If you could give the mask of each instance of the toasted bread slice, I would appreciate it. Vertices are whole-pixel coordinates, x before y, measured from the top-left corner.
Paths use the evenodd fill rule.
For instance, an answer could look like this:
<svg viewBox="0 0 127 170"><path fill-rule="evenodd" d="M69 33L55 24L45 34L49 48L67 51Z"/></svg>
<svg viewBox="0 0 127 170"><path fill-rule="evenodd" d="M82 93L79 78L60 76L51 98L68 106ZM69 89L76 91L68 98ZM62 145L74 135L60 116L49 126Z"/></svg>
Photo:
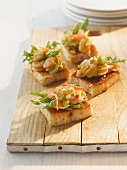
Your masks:
<svg viewBox="0 0 127 170"><path fill-rule="evenodd" d="M70 62L73 64L76 64L81 62L85 59L89 59L91 57L87 55L80 52L78 52L75 54L71 54L69 50L63 45L61 45L61 54L63 57L64 58L65 58Z"/></svg>
<svg viewBox="0 0 127 170"><path fill-rule="evenodd" d="M64 124L70 123L70 122L79 120L84 119L88 117L92 116L93 111L92 108L88 102L85 102L84 105L85 107L84 108L76 109L69 110L65 110L59 109L61 110L51 109L41 109L41 112L44 114L48 121L49 126L59 125Z"/></svg>
<svg viewBox="0 0 127 170"><path fill-rule="evenodd" d="M76 76L76 72L73 72L71 76L71 83L74 84L78 84L83 87L84 87L84 91L89 93L91 96L95 96L99 94L100 94L105 91L116 82L120 79L120 74L117 70L117 72L111 72L105 75L107 76L103 77L105 76L101 76L89 78L86 77L80 78Z"/></svg>
<svg viewBox="0 0 127 170"><path fill-rule="evenodd" d="M32 71L33 75L38 81L44 85L47 85L57 81L64 80L68 79L69 75L69 70L65 63L63 62L62 61L63 65L63 69L58 71L56 74L52 75L49 74L49 72L43 71L39 72L35 71Z"/></svg>

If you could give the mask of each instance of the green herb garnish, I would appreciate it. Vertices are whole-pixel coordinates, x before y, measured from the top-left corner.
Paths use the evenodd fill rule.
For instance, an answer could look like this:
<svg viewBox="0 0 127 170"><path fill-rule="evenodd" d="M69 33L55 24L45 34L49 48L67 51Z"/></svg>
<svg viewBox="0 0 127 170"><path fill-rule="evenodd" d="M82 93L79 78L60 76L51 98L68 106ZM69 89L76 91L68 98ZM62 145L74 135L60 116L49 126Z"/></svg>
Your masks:
<svg viewBox="0 0 127 170"><path fill-rule="evenodd" d="M34 46L32 44L31 48L31 52L27 52L25 49L23 56L25 56L25 59L24 57L23 62L27 61L31 64L33 62L33 58L34 52L36 52L38 49Z"/></svg>
<svg viewBox="0 0 127 170"><path fill-rule="evenodd" d="M63 107L67 105L67 100L63 100L61 104Z"/></svg>
<svg viewBox="0 0 127 170"><path fill-rule="evenodd" d="M86 18L83 25L82 24L82 28L84 31L88 30L89 20L89 18Z"/></svg>
<svg viewBox="0 0 127 170"><path fill-rule="evenodd" d="M49 103L47 104L42 108L52 108L51 104Z"/></svg>
<svg viewBox="0 0 127 170"><path fill-rule="evenodd" d="M111 56L107 56L105 59L105 60L110 61L111 61L111 65L113 63L125 63L127 60L127 59L117 59L116 55L113 59Z"/></svg>
<svg viewBox="0 0 127 170"><path fill-rule="evenodd" d="M79 29L81 28L82 24L82 22L80 21L76 23L76 24L72 30L72 34L77 34Z"/></svg>
<svg viewBox="0 0 127 170"><path fill-rule="evenodd" d="M59 43L55 41L54 40L51 44L50 41L48 41L46 47L47 48L51 49L57 47L57 46Z"/></svg>
<svg viewBox="0 0 127 170"><path fill-rule="evenodd" d="M50 102L55 99L53 98L51 98L51 99L46 96L49 94L45 93L33 92L30 92L30 94L36 96L40 97L38 101L34 100L29 100L36 105L40 105L40 107L43 103L44 107L42 106L44 108L51 108L51 103ZM44 105L45 104L47 105Z"/></svg>
<svg viewBox="0 0 127 170"><path fill-rule="evenodd" d="M48 103L52 101L52 99L45 97L43 98L39 98L40 102L43 103L47 103L48 101Z"/></svg>
<svg viewBox="0 0 127 170"><path fill-rule="evenodd" d="M89 20L87 17L82 25L82 22L80 21L76 23L76 24L72 29L72 34L77 34L80 28L81 29L85 31L88 30Z"/></svg>
<svg viewBox="0 0 127 170"><path fill-rule="evenodd" d="M38 50L35 46L32 45L31 48L31 52L32 54Z"/></svg>
<svg viewBox="0 0 127 170"><path fill-rule="evenodd" d="M65 45L63 46L71 47L75 47L79 45L79 42L73 42L69 40L65 41L63 44Z"/></svg>
<svg viewBox="0 0 127 170"><path fill-rule="evenodd" d="M37 101L33 100L29 100L36 105L40 105L41 103Z"/></svg>
<svg viewBox="0 0 127 170"><path fill-rule="evenodd" d="M30 92L30 94L35 96L46 97L47 95L47 93L43 93L35 92Z"/></svg>
<svg viewBox="0 0 127 170"><path fill-rule="evenodd" d="M80 86L80 84L73 84L76 86Z"/></svg>
<svg viewBox="0 0 127 170"><path fill-rule="evenodd" d="M100 57L97 57L98 64L100 65L104 65L106 63L105 59L99 56Z"/></svg>
<svg viewBox="0 0 127 170"><path fill-rule="evenodd" d="M48 72L50 73L48 74L53 75L58 72L59 68L59 65L55 65L57 66L53 69Z"/></svg>
<svg viewBox="0 0 127 170"><path fill-rule="evenodd" d="M72 105L72 108L81 108L81 106L79 102L78 104L76 104Z"/></svg>
<svg viewBox="0 0 127 170"><path fill-rule="evenodd" d="M77 109L81 108L85 108L84 107L83 103L76 103L78 104L73 104L66 108L66 110L70 110L74 109L78 108Z"/></svg>
<svg viewBox="0 0 127 170"><path fill-rule="evenodd" d="M65 96L64 94L60 96L60 101L63 101Z"/></svg>
<svg viewBox="0 0 127 170"><path fill-rule="evenodd" d="M54 56L58 55L59 54L59 50L49 50L46 54L47 57Z"/></svg>
<svg viewBox="0 0 127 170"><path fill-rule="evenodd" d="M67 110L72 110L72 107L68 107L68 108L65 109Z"/></svg>

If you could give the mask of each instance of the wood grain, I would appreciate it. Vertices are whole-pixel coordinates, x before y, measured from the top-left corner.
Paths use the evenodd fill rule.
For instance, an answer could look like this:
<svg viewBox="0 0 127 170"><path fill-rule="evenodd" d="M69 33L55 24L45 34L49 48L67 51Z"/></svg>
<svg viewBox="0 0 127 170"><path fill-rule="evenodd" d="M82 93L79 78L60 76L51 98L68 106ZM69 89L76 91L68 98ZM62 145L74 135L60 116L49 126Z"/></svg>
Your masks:
<svg viewBox="0 0 127 170"><path fill-rule="evenodd" d="M31 145L39 144L43 145L45 128L46 124L46 120L42 113L41 113L39 109L33 107L33 104L29 101L31 100L31 96L29 95L30 91L36 91L34 90L40 91L42 87L31 75L25 68L24 70L23 77L22 79L20 88L17 102L13 120L11 125L10 134L7 142L8 144L21 145L21 144L24 145L24 144Z"/></svg>
<svg viewBox="0 0 127 170"><path fill-rule="evenodd" d="M34 99L29 94L30 91L41 91L53 88L62 82L55 84L45 87L44 87L37 82L32 76L25 67L16 106L14 117L11 126L10 133L7 144L10 151L15 152L13 151L26 152L23 147L27 147L28 151L33 152L37 151L43 152L66 151L83 152L99 151L96 147L105 148L100 151L127 151L126 147L127 141L127 104L126 100L127 92L127 74L126 76L127 68L127 64L122 64L120 69L121 73L121 80L114 85L106 92L94 98L90 99L90 102L93 108L94 112L93 116L85 120L55 127L49 127L47 122L45 118L42 113L29 102L30 99ZM108 27L92 26L89 28L93 31L97 30L100 32L101 36L92 36L91 39L98 49L100 55L105 56L109 55L114 56L116 55L121 58L125 58L126 56L127 28L113 27ZM64 32L67 28L55 28L53 29L37 30L33 30L32 33L30 43L32 45L44 47L48 40L52 41L57 40L59 42ZM70 69L75 67L66 61L67 64ZM20 146L18 151L17 146ZM62 146L62 149L58 148ZM76 146L76 149L73 147Z"/></svg>
<svg viewBox="0 0 127 170"><path fill-rule="evenodd" d="M82 122L82 144L99 144L114 143L118 143L118 133L117 129L116 112L116 104L115 97L112 86L109 90L94 98L90 100L90 103L93 108L94 112L93 116L91 117L90 117Z"/></svg>
<svg viewBox="0 0 127 170"><path fill-rule="evenodd" d="M47 123L46 129L44 145L60 145L64 144L73 145L73 144L78 145L76 144L80 145L81 143L81 121L77 122L73 122L66 125L63 125L55 127L56 126L52 127L49 127Z"/></svg>

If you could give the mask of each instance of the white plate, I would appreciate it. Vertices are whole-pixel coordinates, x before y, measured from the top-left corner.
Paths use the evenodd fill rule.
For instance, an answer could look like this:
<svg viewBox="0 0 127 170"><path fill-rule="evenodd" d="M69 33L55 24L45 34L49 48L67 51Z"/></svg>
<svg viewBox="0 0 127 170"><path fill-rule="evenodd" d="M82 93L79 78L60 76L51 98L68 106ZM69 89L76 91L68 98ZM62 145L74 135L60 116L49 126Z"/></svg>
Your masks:
<svg viewBox="0 0 127 170"><path fill-rule="evenodd" d="M66 1L73 5L80 8L85 9L97 11L123 11L123 10L127 11L127 0L103 0L105 1L101 0L68 0Z"/></svg>
<svg viewBox="0 0 127 170"><path fill-rule="evenodd" d="M96 21L92 19L94 18L89 18L90 20L90 24L93 25L103 25L114 26L127 25L127 20L125 21L117 22L111 23L113 22L106 22ZM77 21L81 20L85 20L87 18L85 16L81 18L81 17L77 15L78 16L75 16L73 15L64 8L63 10L66 16L73 20L77 22Z"/></svg>
<svg viewBox="0 0 127 170"><path fill-rule="evenodd" d="M86 9L82 9L77 7L70 4L66 1L65 6L67 9L75 13L82 15L95 17L106 18L111 18L124 17L122 16L126 17L125 16L127 17L127 11L121 11L117 12L119 11L115 12L117 11L111 12L107 11L109 12L95 11L91 11Z"/></svg>
<svg viewBox="0 0 127 170"><path fill-rule="evenodd" d="M66 8L64 8L65 14L66 12L73 17L79 18L80 20L84 20L87 16L89 18L91 22L95 22L106 23L104 22L109 23L111 23L113 26L116 22L116 24L123 23L123 22L127 24L127 17L117 18L109 18L111 19L105 18L101 18L97 17L99 18L88 16L82 15L72 12Z"/></svg>

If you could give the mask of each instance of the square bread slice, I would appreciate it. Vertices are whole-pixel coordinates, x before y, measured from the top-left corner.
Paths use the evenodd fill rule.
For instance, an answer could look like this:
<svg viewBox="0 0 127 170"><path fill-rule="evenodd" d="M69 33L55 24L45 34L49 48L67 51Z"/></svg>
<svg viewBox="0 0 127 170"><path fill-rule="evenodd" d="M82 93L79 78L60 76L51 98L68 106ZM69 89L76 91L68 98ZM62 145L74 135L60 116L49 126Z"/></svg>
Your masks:
<svg viewBox="0 0 127 170"><path fill-rule="evenodd" d="M76 72L73 72L70 79L72 80L70 80L72 84L78 84L82 87L84 87L84 91L89 93L90 95L94 97L95 96L99 94L100 94L105 91L116 82L120 79L120 74L117 70L117 72L111 72L107 74L105 75L107 76L101 76L89 78L86 77L80 78L76 76Z"/></svg>
<svg viewBox="0 0 127 170"><path fill-rule="evenodd" d="M93 111L92 108L88 102L85 102L84 105L85 107L84 108L76 109L69 110L65 110L59 109L61 110L51 109L41 109L41 112L44 114L48 121L48 125L51 126L60 125L70 123L70 122L79 120L87 118L91 116L92 116Z"/></svg>
<svg viewBox="0 0 127 170"><path fill-rule="evenodd" d="M49 72L43 71L39 72L35 71L32 71L33 76L42 84L45 85L47 85L57 81L63 80L67 80L69 76L69 70L65 63L63 62L62 61L63 65L63 70L59 70L56 74L52 75L49 74Z"/></svg>

